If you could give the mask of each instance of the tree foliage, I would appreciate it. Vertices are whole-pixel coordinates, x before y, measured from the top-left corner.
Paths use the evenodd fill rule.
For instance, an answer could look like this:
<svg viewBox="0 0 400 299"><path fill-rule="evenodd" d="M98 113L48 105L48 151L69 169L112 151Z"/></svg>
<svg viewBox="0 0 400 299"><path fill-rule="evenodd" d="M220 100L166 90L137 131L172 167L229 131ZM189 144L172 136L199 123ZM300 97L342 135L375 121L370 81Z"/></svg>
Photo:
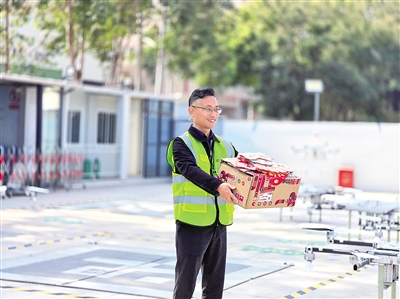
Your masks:
<svg viewBox="0 0 400 299"><path fill-rule="evenodd" d="M68 63L76 69L75 78L80 82L83 76L83 68L85 52L88 49L87 40L91 33L91 27L98 21L95 16L96 6L93 0L69 0L65 1L39 0L37 4L36 17L37 26L41 29L44 34L43 44L49 57L61 54L68 55L70 62Z"/></svg>
<svg viewBox="0 0 400 299"><path fill-rule="evenodd" d="M361 120L365 121L396 120L396 115L389 116L392 92L400 89L399 49L399 8L396 3L367 1L358 2L342 1L329 1L306 3L304 1L287 3L283 1L263 1L241 6L235 14L227 12L221 20L229 30L220 34L219 43L232 54L231 63L225 64L232 74L228 80L217 80L208 72L204 80L218 84L252 86L262 99L257 105L258 111L267 117L280 119L311 120L313 113L313 96L304 92L304 81L308 78L318 78L324 80L325 90L321 97L321 120ZM215 66L218 61L211 61Z"/></svg>
<svg viewBox="0 0 400 299"><path fill-rule="evenodd" d="M136 32L137 24L137 18L139 13L144 13L152 7L151 1L113 1L79 0L58 1L50 0L39 0L37 8L38 8L36 17L38 26L45 33L47 38L46 43L48 55L52 56L61 53L59 52L68 53L70 60L70 64L74 66L77 71L77 80L82 79L83 65L83 60L86 52L92 52L102 66L104 66L108 74L106 82L109 85L115 85L119 83L121 66L126 54L126 42L127 38ZM68 10L71 4L72 9Z"/></svg>
<svg viewBox="0 0 400 299"><path fill-rule="evenodd" d="M168 64L169 68L174 72L179 72L186 78L195 78L201 82L208 79L204 74L217 78L223 81L229 75L229 71L221 73L222 68L217 67L229 63L231 58L229 53L224 52L223 45L218 40L219 34L223 31L219 21L222 16L233 7L228 1L214 1L210 0L202 1L162 1L163 5L168 8L167 23L167 27L164 44L167 50Z"/></svg>
<svg viewBox="0 0 400 299"><path fill-rule="evenodd" d="M100 21L93 25L89 41L90 49L109 72L108 83L114 85L118 83L123 60L131 58L128 51L129 38L136 33L141 25L139 21L143 18L147 19L151 17L152 8L153 8L151 1L105 1L97 5L98 10L96 18Z"/></svg>
<svg viewBox="0 0 400 299"><path fill-rule="evenodd" d="M107 84L117 84L120 79L122 62L133 55L127 51L127 40L141 28L146 28L142 41L149 46L144 49L141 63L153 72L161 53L166 57L168 69L185 77L196 79L198 84L218 87L241 86L252 88L261 100L255 104L256 110L265 117L278 119L311 120L313 116L313 95L305 93L304 83L307 78L320 78L324 83L325 89L321 96L321 119L345 121L398 121L398 113L393 113L394 95L400 94L399 39L400 9L396 1L348 1L344 0L306 1L250 1L240 5L233 5L234 1L203 0L197 1L162 0L120 1L76 0L58 1L52 0L38 0L35 18L39 27L44 33L47 57L62 53L69 55L71 63L78 69L78 80L82 75L83 57L88 51L92 52L108 73ZM0 3L13 3L11 12L15 16L20 13L23 1L5 0Z"/></svg>
<svg viewBox="0 0 400 299"><path fill-rule="evenodd" d="M31 10L31 5L23 0L5 0L0 2L0 14L2 22L0 24L0 54L4 59L4 69L5 73L9 73L10 65L17 65L22 66L27 64L25 57L29 48L33 42L32 38L28 38L16 30L28 21L28 17ZM24 61L26 63L20 63Z"/></svg>

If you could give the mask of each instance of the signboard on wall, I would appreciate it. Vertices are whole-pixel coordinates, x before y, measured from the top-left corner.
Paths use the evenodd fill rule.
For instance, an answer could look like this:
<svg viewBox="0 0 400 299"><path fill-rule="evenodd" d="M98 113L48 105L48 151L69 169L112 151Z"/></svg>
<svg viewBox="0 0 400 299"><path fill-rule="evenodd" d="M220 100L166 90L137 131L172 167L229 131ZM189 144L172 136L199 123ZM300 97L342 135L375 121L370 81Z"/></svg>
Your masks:
<svg viewBox="0 0 400 299"><path fill-rule="evenodd" d="M9 105L8 105L10 110L16 110L20 109L21 97L21 93L19 92L15 89L11 89L9 92Z"/></svg>

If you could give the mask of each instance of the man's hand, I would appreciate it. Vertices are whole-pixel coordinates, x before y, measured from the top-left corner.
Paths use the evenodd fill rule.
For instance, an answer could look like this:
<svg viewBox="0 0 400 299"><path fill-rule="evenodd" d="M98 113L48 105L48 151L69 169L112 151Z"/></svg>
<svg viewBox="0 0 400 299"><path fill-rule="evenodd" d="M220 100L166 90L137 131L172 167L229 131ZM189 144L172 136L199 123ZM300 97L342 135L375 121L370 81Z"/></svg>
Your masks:
<svg viewBox="0 0 400 299"><path fill-rule="evenodd" d="M222 198L224 200L228 203L233 204L237 204L238 201L232 191L234 189L236 189L236 187L228 183L222 183L217 189L217 191Z"/></svg>

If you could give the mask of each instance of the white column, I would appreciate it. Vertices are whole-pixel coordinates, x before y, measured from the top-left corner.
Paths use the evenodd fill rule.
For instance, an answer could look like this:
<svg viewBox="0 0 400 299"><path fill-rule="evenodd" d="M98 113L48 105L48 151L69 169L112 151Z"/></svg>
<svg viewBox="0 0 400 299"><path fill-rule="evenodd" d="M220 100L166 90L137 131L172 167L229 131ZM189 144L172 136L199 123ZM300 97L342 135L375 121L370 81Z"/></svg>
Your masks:
<svg viewBox="0 0 400 299"><path fill-rule="evenodd" d="M24 124L24 140L23 145L28 149L35 151L36 139L36 128L34 124L36 123L36 107L37 103L36 94L36 87L27 87L26 90L24 118L25 119Z"/></svg>
<svg viewBox="0 0 400 299"><path fill-rule="evenodd" d="M68 115L70 104L70 93L64 90L62 96L63 98L60 104L60 108L61 113L60 118L61 116L61 127L60 138L61 142L60 146L62 150L66 149L67 142L68 120ZM82 138L79 139L82 140Z"/></svg>
<svg viewBox="0 0 400 299"><path fill-rule="evenodd" d="M125 91L122 96L120 100L120 112L119 114L121 118L120 125L121 123L121 140L120 147L121 145L120 174L120 179L125 181L128 177L129 155L129 144L130 114L131 105L130 98L128 91Z"/></svg>

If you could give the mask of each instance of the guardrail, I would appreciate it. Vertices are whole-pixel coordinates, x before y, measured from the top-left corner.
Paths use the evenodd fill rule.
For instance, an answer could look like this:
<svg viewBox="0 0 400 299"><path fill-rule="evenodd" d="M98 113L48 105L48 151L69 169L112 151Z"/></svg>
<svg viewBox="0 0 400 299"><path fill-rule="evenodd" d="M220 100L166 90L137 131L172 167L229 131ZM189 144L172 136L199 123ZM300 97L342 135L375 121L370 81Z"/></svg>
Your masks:
<svg viewBox="0 0 400 299"><path fill-rule="evenodd" d="M74 182L83 178L83 155L81 152L60 150L41 152L31 149L24 148L18 148L14 146L7 147L0 145L0 185L6 185L21 189L27 186L39 186L55 188L58 187L67 187Z"/></svg>
<svg viewBox="0 0 400 299"><path fill-rule="evenodd" d="M84 184L86 180L93 180L103 178L114 178L118 177L120 169L120 157L121 153L119 145L109 145L101 146L94 144L64 149L59 149L39 151L31 148L0 145L0 186L5 185L14 188L19 185L21 189L27 186L33 186L51 188L64 188L69 189L74 184L80 183Z"/></svg>

